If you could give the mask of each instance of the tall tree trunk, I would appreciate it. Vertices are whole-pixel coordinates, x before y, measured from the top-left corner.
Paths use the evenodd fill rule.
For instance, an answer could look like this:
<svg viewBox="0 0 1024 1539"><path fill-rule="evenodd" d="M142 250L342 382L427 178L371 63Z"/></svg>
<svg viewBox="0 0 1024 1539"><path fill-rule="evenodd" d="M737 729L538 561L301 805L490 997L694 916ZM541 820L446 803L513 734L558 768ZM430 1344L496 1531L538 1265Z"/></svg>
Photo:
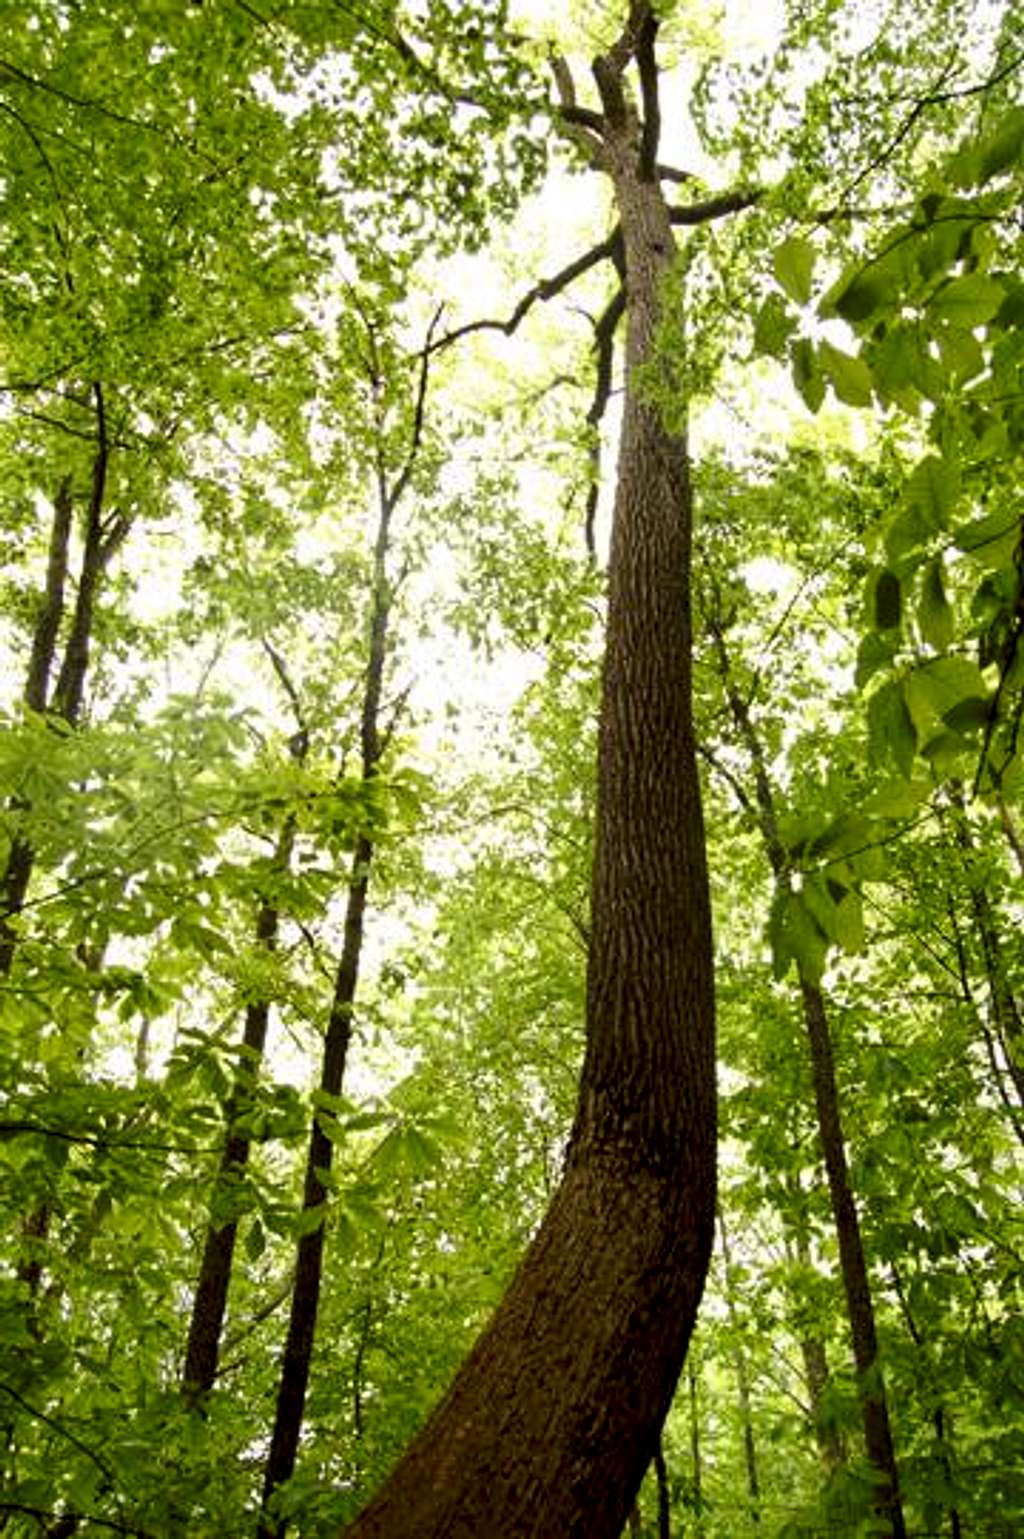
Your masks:
<svg viewBox="0 0 1024 1539"><path fill-rule="evenodd" d="M54 501L45 584L33 631L31 651L23 695L25 706L41 715L47 708L49 684L63 611L73 508L69 479L64 479ZM0 883L3 911L0 921L0 979L9 977L17 944L16 930L10 921L21 912L32 873L33 853L28 841L16 834L11 843Z"/></svg>
<svg viewBox="0 0 1024 1539"><path fill-rule="evenodd" d="M811 1325L806 1311L802 1309L796 1325L813 1428L820 1456L827 1470L832 1471L845 1462L846 1453L835 1418L825 1413L825 1400L831 1379L824 1339ZM796 1224L795 1235L796 1257L801 1267L809 1272L813 1265L806 1223L802 1219ZM801 1209L804 1195L801 1190Z"/></svg>
<svg viewBox="0 0 1024 1539"><path fill-rule="evenodd" d="M1016 1100L1018 1110L1024 1109L1024 1027L1007 966L998 916L984 881L976 870L976 852L962 793L955 785L951 791L955 841L960 853L976 934L988 987L990 1028L994 1032Z"/></svg>
<svg viewBox="0 0 1024 1539"><path fill-rule="evenodd" d="M821 990L801 975L800 984L812 1061L812 1069L820 1135L837 1238L868 1458L883 1478L876 1499L879 1512L890 1522L893 1539L905 1539L906 1534L884 1382L879 1369L874 1308L856 1205L849 1179L835 1076L832 1043Z"/></svg>
<svg viewBox="0 0 1024 1539"><path fill-rule="evenodd" d="M671 1505L667 1466L665 1459L662 1439L660 1434L655 1449L653 1464L655 1469L658 1519L658 1539L671 1539Z"/></svg>
<svg viewBox="0 0 1024 1539"><path fill-rule="evenodd" d="M384 1487L351 1527L349 1539L570 1539L618 1539L672 1398L702 1293L713 1237L715 1194L714 1028L709 896L691 709L690 543L692 506L685 438L670 431L636 375L654 362L661 286L675 251L666 203L654 174L654 144L623 91L622 72L636 55L653 108L655 23L648 4L639 4L617 44L593 65L604 108L589 148L613 182L624 239L627 279L627 377L609 569L609 600L599 739L598 795L587 986L586 1045L577 1109L563 1177L543 1222L499 1307L444 1399Z"/></svg>
<svg viewBox="0 0 1024 1539"><path fill-rule="evenodd" d="M818 1127L838 1245L867 1455L879 1477L875 1506L893 1539L905 1539L906 1534L884 1382L880 1371L874 1309L856 1204L850 1183L835 1074L832 1043L823 995L802 964L797 964L801 998L810 1051ZM745 699L736 686L717 599L706 619L733 722L749 756L755 787L753 806L778 892L788 895L792 887L789 860L779 832L774 793L763 748Z"/></svg>
<svg viewBox="0 0 1024 1539"><path fill-rule="evenodd" d="M728 1233L724 1213L720 1209L719 1218L725 1285L724 1289L728 1316L735 1335L735 1342L732 1353L737 1382L737 1390L743 1441L748 1493L750 1500L749 1510L752 1526L757 1533L760 1523L760 1490L750 1392L750 1378L746 1351L739 1336L738 1313L731 1273L732 1263Z"/></svg>
<svg viewBox="0 0 1024 1539"><path fill-rule="evenodd" d="M699 1539L705 1532L704 1518L703 1467L700 1428L697 1372L691 1364L688 1368L688 1399L692 1469L691 1498L695 1516L695 1533Z"/></svg>
<svg viewBox="0 0 1024 1539"><path fill-rule="evenodd" d="M211 1202L212 1216L208 1225L191 1316L182 1381L182 1392L188 1404L198 1404L214 1388L238 1228L237 1218L218 1223L217 1205L231 1199L231 1190L241 1178L249 1159L251 1139L236 1127L250 1105L264 1051L270 1011L269 1001L259 998L246 1007L242 1043L244 1052L226 1111L227 1129ZM276 949L280 920L277 903L266 899L260 904L255 925L256 947L269 954ZM282 830L273 859L274 871L287 871L294 841L294 822L290 819ZM293 740L293 756L301 762L306 746L305 733Z"/></svg>
<svg viewBox="0 0 1024 1539"><path fill-rule="evenodd" d="M258 1539L281 1539L288 1524L273 1513L272 1497L294 1472L314 1344L322 1275L328 1193L323 1177L332 1167L333 1145L314 1110L303 1190L303 1213L320 1217L298 1241L295 1280L275 1411L275 1422L265 1471ZM368 325L371 389L378 404L376 477L378 501L378 521L373 554L368 652L360 721L361 769L364 787L376 778L391 728L381 730L382 705L393 595L388 569L393 517L408 486L421 443L428 376L430 331L424 352L408 452L402 470L392 478L387 466L384 380L378 369L375 333ZM372 840L364 833L358 836L350 868L342 949L324 1043L320 1084L327 1106L342 1093L358 985L370 875L375 852Z"/></svg>

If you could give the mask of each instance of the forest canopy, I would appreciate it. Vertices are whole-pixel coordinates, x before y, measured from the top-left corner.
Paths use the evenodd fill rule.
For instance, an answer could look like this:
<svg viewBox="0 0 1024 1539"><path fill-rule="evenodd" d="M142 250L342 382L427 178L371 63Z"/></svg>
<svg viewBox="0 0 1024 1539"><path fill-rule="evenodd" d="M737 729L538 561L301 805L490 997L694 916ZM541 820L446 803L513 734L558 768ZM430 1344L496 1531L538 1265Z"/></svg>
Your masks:
<svg viewBox="0 0 1024 1539"><path fill-rule="evenodd" d="M412 1536L1012 1539L1024 1529L1024 1013L1024 106L1024 10L983 0L619 1L349 0L4 0L0 35L0 1515L3 1539Z"/></svg>

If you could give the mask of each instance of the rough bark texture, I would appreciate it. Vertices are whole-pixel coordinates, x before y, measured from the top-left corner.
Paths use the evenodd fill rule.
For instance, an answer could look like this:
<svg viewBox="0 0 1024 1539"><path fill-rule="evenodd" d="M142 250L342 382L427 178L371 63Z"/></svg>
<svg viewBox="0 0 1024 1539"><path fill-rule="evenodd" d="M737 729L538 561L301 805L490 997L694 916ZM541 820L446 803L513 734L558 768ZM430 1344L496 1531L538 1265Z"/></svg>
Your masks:
<svg viewBox="0 0 1024 1539"><path fill-rule="evenodd" d="M714 1029L709 904L690 699L690 488L685 440L668 432L658 408L646 399L636 373L653 359L660 290L675 249L666 206L656 180L642 179L638 120L621 89L621 72L653 24L647 6L633 6L632 28L595 68L606 112L595 160L613 179L624 240L627 277L627 378L609 571L609 604L600 729L597 824L587 991L586 1048L576 1116L563 1178L540 1229L494 1317L440 1405L385 1487L349 1530L350 1539L566 1539L615 1539L621 1534L673 1393L699 1303L711 1250L715 1201Z"/></svg>

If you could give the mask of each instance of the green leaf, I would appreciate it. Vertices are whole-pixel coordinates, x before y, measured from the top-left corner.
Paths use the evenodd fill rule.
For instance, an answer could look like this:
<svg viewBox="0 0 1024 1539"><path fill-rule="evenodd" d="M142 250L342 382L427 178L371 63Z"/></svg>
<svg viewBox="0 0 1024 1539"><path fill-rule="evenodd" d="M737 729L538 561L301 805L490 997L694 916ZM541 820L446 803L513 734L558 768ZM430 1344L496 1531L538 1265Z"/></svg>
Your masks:
<svg viewBox="0 0 1024 1539"><path fill-rule="evenodd" d="M981 143L975 152L978 158L977 183L983 185L1019 161L1024 151L1024 107L1016 107L1007 113L1000 121L994 133Z"/></svg>
<svg viewBox="0 0 1024 1539"><path fill-rule="evenodd" d="M991 697L968 696L944 713L942 719L951 730L961 735L965 735L979 731L988 725L992 708Z"/></svg>
<svg viewBox="0 0 1024 1539"><path fill-rule="evenodd" d="M868 631L859 644L855 674L855 685L860 690L879 669L888 665L892 660L898 645L898 637L891 634L887 636L880 635L877 631Z"/></svg>
<svg viewBox="0 0 1024 1539"><path fill-rule="evenodd" d="M972 273L953 278L934 295L928 306L929 318L934 321L947 321L956 326L968 328L983 325L993 317L999 309L1005 296L1003 285L997 280L982 273Z"/></svg>
<svg viewBox="0 0 1024 1539"><path fill-rule="evenodd" d="M902 819L912 817L932 790L928 781L892 781L881 787L868 798L863 809L872 816L888 819Z"/></svg>
<svg viewBox="0 0 1024 1539"><path fill-rule="evenodd" d="M901 621L901 586L899 577L891 570L885 569L878 576L875 583L874 598L874 623L878 630L889 630L898 628Z"/></svg>
<svg viewBox="0 0 1024 1539"><path fill-rule="evenodd" d="M818 312L825 318L834 313L852 324L863 322L878 311L892 303L897 296L897 286L894 273L870 269L858 271L850 278L844 276L822 302Z"/></svg>
<svg viewBox="0 0 1024 1539"><path fill-rule="evenodd" d="M249 1259L254 1262L260 1259L266 1248L266 1234L260 1221L257 1217L249 1227L246 1235L245 1244L246 1253Z"/></svg>
<svg viewBox="0 0 1024 1539"><path fill-rule="evenodd" d="M871 696L868 705L869 744L874 762L881 763L891 756L905 780L910 778L917 744L917 732L900 683L894 680L885 684Z"/></svg>
<svg viewBox="0 0 1024 1539"><path fill-rule="evenodd" d="M983 677L977 665L966 658L954 656L935 659L920 666L910 673L904 682L904 692L918 738L924 740L937 722L941 722L949 711L966 699L984 697L987 693Z"/></svg>
<svg viewBox="0 0 1024 1539"><path fill-rule="evenodd" d="M866 407L871 405L873 398L872 375L863 358L848 355L827 341L822 341L819 346L819 356L822 369L831 381L837 397L846 404L855 407Z"/></svg>
<svg viewBox="0 0 1024 1539"><path fill-rule="evenodd" d="M1019 508L1012 506L962 525L954 531L954 542L959 549L977 559L988 569L997 569L1011 561L1021 537L1021 514Z"/></svg>
<svg viewBox="0 0 1024 1539"><path fill-rule="evenodd" d="M794 382L809 411L816 414L823 402L825 393L825 385L817 360L813 345L807 338L800 338L795 344L792 350L792 361Z"/></svg>
<svg viewBox="0 0 1024 1539"><path fill-rule="evenodd" d="M763 302L755 319L754 336L754 351L756 356L770 356L780 359L784 358L787 344L797 324L796 317L789 311L783 298L777 293L770 293Z"/></svg>
<svg viewBox="0 0 1024 1539"><path fill-rule="evenodd" d="M936 556L926 567L923 575L917 614L918 625L923 639L937 651L945 651L952 641L955 628L953 611L945 592L942 576L942 561Z"/></svg>
<svg viewBox="0 0 1024 1539"><path fill-rule="evenodd" d="M807 305L811 296L815 252L809 241L791 236L775 249L773 264L776 277L788 296L798 305Z"/></svg>
<svg viewBox="0 0 1024 1539"><path fill-rule="evenodd" d="M959 463L948 458L930 455L918 463L908 480L905 493L906 501L920 512L930 529L937 532L946 528L950 514L960 494L961 474Z"/></svg>

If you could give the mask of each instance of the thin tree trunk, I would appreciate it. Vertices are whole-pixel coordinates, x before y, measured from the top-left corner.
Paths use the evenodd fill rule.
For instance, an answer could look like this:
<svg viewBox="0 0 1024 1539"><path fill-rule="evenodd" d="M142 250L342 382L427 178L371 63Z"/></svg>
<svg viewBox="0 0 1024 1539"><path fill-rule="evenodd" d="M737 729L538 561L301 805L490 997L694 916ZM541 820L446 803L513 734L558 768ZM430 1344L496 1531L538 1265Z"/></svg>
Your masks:
<svg viewBox="0 0 1024 1539"><path fill-rule="evenodd" d="M845 1462L845 1451L839 1431L833 1418L825 1416L824 1403L831 1377L823 1338L809 1329L807 1320L802 1314L797 1330L814 1432L820 1456L828 1470L832 1471ZM795 1230L796 1255L801 1267L810 1270L813 1265L805 1223L799 1222Z"/></svg>
<svg viewBox="0 0 1024 1539"><path fill-rule="evenodd" d="M899 1268L893 1262L890 1268L897 1296L908 1330L917 1352L927 1396L932 1402L930 1413L935 1434L939 1461L947 1487L951 1493L954 1487L952 1445L946 1410L932 1383L925 1340L911 1310ZM950 1522L950 1539L962 1539L962 1526L958 1508L951 1496L947 1510Z"/></svg>
<svg viewBox="0 0 1024 1539"><path fill-rule="evenodd" d="M664 1454L662 1437L659 1435L654 1454L654 1464L656 1480L658 1520L658 1539L671 1539L671 1502L667 1468Z"/></svg>
<svg viewBox="0 0 1024 1539"><path fill-rule="evenodd" d="M1024 1110L1024 1025L1007 969L997 914L988 892L974 870L975 849L962 795L955 786L951 792L955 840L959 849L989 992L990 1021L995 1032L1019 1108Z"/></svg>
<svg viewBox="0 0 1024 1539"><path fill-rule="evenodd" d="M69 479L61 484L54 502L45 585L33 631L32 644L23 697L26 707L39 714L44 713L47 707L50 674L53 666L63 609L73 508ZM17 944L16 928L9 922L22 911L33 867L33 852L27 840L16 834L11 843L0 884L4 912L0 916L0 980L9 976Z"/></svg>
<svg viewBox="0 0 1024 1539"><path fill-rule="evenodd" d="M884 1383L878 1365L878 1349L873 1303L856 1206L849 1178L836 1084L831 1040L822 992L801 974L800 984L810 1048L819 1128L837 1237L868 1457L885 1480L876 1497L878 1511L890 1521L893 1539L905 1539L906 1534Z"/></svg>
<svg viewBox="0 0 1024 1539"><path fill-rule="evenodd" d="M314 1112L304 1183L302 1213L320 1217L298 1241L295 1280L275 1411L275 1422L265 1471L258 1539L281 1539L288 1525L272 1513L272 1497L294 1472L314 1344L322 1275L328 1190L322 1177L331 1172L333 1144ZM408 485L421 440L428 377L429 339L424 351L409 450L403 470L392 481L386 464L384 408L380 404L377 422L377 460L378 526L374 545L368 654L360 722L362 780L365 787L376 777L390 731L381 728L382 702L393 595L388 569L393 517ZM351 1037L353 1013L357 994L370 875L375 852L372 840L364 833L358 837L350 869L342 949L324 1043L320 1087L328 1105L341 1094ZM373 397L382 403L385 383L377 370L375 336L368 327Z"/></svg>
<svg viewBox="0 0 1024 1539"><path fill-rule="evenodd" d="M181 1388L187 1404L198 1405L212 1389L216 1377L238 1228L237 1218L217 1223L217 1204L230 1200L231 1190L241 1178L249 1159L251 1139L236 1128L249 1106L264 1052L270 1012L269 1000L253 1000L246 1008L242 1042L244 1052L226 1111L227 1130L211 1202L212 1216L207 1230L190 1322ZM255 929L256 946L268 954L276 949L281 916L276 902L263 900L258 911ZM274 871L287 870L294 841L294 822L290 819L281 832L273 862ZM299 751L293 755L301 761L305 751L305 736L299 735Z"/></svg>
<svg viewBox="0 0 1024 1539"><path fill-rule="evenodd" d="M877 1512L889 1526L892 1539L907 1539L884 1382L880 1371L874 1309L855 1200L850 1184L835 1075L832 1045L823 994L798 961L798 973L805 1026L809 1042L818 1126L840 1256L841 1268L867 1454L881 1481L875 1500ZM792 888L788 856L779 833L774 794L761 742L747 706L735 683L718 604L706 619L733 721L749 755L754 780L756 815L778 892L788 895Z"/></svg>
<svg viewBox="0 0 1024 1539"><path fill-rule="evenodd" d="M728 1234L724 1212L719 1210L719 1223L725 1279L725 1296L728 1316L735 1336L735 1343L732 1354L736 1375L748 1492L750 1500L749 1510L752 1526L757 1533L760 1523L760 1490L751 1404L749 1370L745 1349L739 1336L738 1315L731 1275L732 1264Z"/></svg>
<svg viewBox="0 0 1024 1539"><path fill-rule="evenodd" d="M692 1470L692 1500L695 1516L695 1532L699 1539L705 1533L704 1514L702 1453L701 1446L697 1376L695 1369L691 1365L688 1370L688 1390L690 1435Z"/></svg>
<svg viewBox="0 0 1024 1539"><path fill-rule="evenodd" d="M713 1239L715 1183L714 1029L709 897L690 698L691 636L689 578L692 505L685 439L670 432L636 374L654 361L661 287L675 250L666 204L654 174L652 143L623 92L622 73L635 55L645 81L648 129L655 123L654 19L648 4L633 5L624 37L593 66L604 108L590 149L612 178L624 237L628 286L627 377L609 569L609 601L599 740L598 795L587 988L586 1045L577 1109L563 1177L539 1231L492 1319L441 1404L384 1487L351 1527L351 1539L618 1539L672 1399L702 1292Z"/></svg>

